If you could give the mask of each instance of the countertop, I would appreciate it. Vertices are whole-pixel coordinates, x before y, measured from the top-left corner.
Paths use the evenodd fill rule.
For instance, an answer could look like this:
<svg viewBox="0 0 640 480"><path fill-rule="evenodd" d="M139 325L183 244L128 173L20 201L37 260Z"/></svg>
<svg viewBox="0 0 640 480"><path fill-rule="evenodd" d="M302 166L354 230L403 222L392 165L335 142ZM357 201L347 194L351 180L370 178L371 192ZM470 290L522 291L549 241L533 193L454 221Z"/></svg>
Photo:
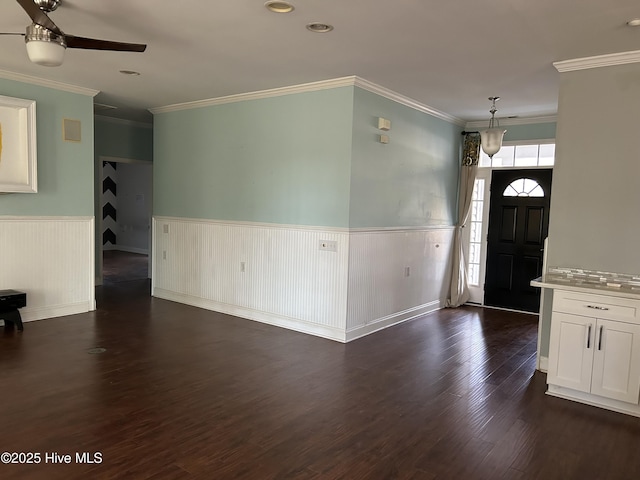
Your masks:
<svg viewBox="0 0 640 480"><path fill-rule="evenodd" d="M612 282L600 284L587 283L580 279L576 279L565 275L555 274L546 274L531 281L530 285L536 287L578 292L590 294L597 294L636 299L640 299L640 286Z"/></svg>

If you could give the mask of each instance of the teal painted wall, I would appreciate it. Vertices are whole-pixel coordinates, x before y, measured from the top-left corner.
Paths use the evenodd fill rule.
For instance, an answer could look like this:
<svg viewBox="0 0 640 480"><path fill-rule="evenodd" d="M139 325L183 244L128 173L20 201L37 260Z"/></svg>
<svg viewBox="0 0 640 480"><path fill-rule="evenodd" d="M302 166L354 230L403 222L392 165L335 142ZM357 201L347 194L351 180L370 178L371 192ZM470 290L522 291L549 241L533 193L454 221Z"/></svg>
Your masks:
<svg viewBox="0 0 640 480"><path fill-rule="evenodd" d="M353 86L288 95L158 114L154 115L154 215L287 224L348 227L349 188L353 106Z"/></svg>
<svg viewBox="0 0 640 480"><path fill-rule="evenodd" d="M94 216L93 183L94 173L93 148L94 144L93 103L92 97L4 79L0 79L0 95L32 100L36 100L37 140L37 161L38 193L13 193L0 196L0 215L33 216ZM82 141L78 143L62 141L62 123L64 118L80 120Z"/></svg>
<svg viewBox="0 0 640 480"><path fill-rule="evenodd" d="M95 153L96 159L100 156L108 156L149 161L153 161L153 129L152 125L147 126L139 125L129 122L121 121L107 117L96 115L94 120L95 124Z"/></svg>
<svg viewBox="0 0 640 480"><path fill-rule="evenodd" d="M513 141L540 140L543 139L555 139L556 135L556 122L549 122L547 123L516 125L508 125L504 127L507 131L504 137L504 142Z"/></svg>
<svg viewBox="0 0 640 480"><path fill-rule="evenodd" d="M351 182L350 228L377 227L428 226L449 226L456 224L457 210L457 194L459 175L461 132L462 128L362 89L355 88ZM377 129L378 116L391 120L391 130L386 133ZM391 138L388 144L379 143L379 136L383 132Z"/></svg>

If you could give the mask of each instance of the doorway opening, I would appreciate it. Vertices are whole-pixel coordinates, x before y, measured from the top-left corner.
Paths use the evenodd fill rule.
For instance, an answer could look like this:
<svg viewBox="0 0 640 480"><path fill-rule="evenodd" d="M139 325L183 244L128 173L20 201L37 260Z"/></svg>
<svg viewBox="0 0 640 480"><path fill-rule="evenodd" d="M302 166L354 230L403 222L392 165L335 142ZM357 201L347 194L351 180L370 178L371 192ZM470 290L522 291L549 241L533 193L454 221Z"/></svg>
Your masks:
<svg viewBox="0 0 640 480"><path fill-rule="evenodd" d="M552 169L528 169L524 170L496 170L492 171L489 220L487 240L487 256L484 292L484 305L538 313L540 306L540 290L529 285L532 280L542 275L544 241L548 234L550 197L552 174Z"/></svg>
<svg viewBox="0 0 640 480"><path fill-rule="evenodd" d="M99 157L98 166L99 171L98 178L100 197L96 216L98 220L96 254L96 285L109 284L151 278L151 265L149 260L151 251L152 179L152 162L115 157Z"/></svg>
<svg viewBox="0 0 640 480"><path fill-rule="evenodd" d="M548 207L532 207L527 209L525 198L536 199L540 192L536 186L541 188L548 203L550 193L551 169L555 160L555 140L543 140L536 142L507 142L492 159L482 152L472 198L470 216L466 226L464 242L470 293L470 303L519 311L538 312L538 306L531 304L539 300L539 291L515 295L512 287L526 283L523 279L532 275L532 268L542 271L544 267L542 246L536 248L531 244L534 236L544 242L547 232L543 222L536 225L542 230L534 230L534 220L546 221L548 226ZM492 222L498 226L498 236L508 237L509 227L522 230L517 237L512 229L511 241L519 241L525 245L513 246L512 254L517 252L517 259L506 252L488 255L490 215L497 216L496 209L500 210L491 194L494 188L500 191L494 195L510 200L514 203L500 214L505 216ZM542 186L535 179L533 184L524 180L532 177L537 178L536 174L527 174L528 171L545 171L549 172L548 186ZM501 188L493 185L493 172L507 172L503 176L511 179ZM495 301L495 292L486 297L486 287L500 289L507 302ZM513 208L516 203L523 203L520 217L514 216L517 210ZM510 217L514 221L509 225L507 221ZM499 232L500 225L506 229ZM537 256L533 256L533 250L537 251ZM528 251L522 250L526 244Z"/></svg>

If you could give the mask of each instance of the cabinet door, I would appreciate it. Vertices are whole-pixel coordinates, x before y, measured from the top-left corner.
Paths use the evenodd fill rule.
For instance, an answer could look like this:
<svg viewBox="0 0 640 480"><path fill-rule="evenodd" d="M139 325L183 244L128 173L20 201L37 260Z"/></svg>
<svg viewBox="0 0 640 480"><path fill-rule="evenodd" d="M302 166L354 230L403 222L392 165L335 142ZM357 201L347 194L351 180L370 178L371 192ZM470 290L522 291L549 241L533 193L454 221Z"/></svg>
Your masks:
<svg viewBox="0 0 640 480"><path fill-rule="evenodd" d="M548 372L547 383L590 393L596 323L596 319L582 316L557 312L552 313Z"/></svg>
<svg viewBox="0 0 640 480"><path fill-rule="evenodd" d="M597 328L595 339L596 345L593 364L592 393L617 400L638 404L640 388L640 325L598 319Z"/></svg>

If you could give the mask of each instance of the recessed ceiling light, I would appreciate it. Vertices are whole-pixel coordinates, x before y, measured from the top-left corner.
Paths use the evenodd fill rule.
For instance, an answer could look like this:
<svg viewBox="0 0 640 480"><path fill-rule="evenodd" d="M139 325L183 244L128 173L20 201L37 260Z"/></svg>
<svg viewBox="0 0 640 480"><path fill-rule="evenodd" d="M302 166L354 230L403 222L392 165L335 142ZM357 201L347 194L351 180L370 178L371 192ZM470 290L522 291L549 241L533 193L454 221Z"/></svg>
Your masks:
<svg viewBox="0 0 640 480"><path fill-rule="evenodd" d="M137 76L141 75L140 72L129 70L121 70L119 71L121 74L133 76Z"/></svg>
<svg viewBox="0 0 640 480"><path fill-rule="evenodd" d="M307 29L313 32L318 33L326 33L332 31L334 27L330 25L327 24L314 22L307 25L306 26Z"/></svg>
<svg viewBox="0 0 640 480"><path fill-rule="evenodd" d="M281 1L269 1L265 3L265 7L270 11L276 13L289 13L293 11L295 7L287 2Z"/></svg>
<svg viewBox="0 0 640 480"><path fill-rule="evenodd" d="M636 18L627 22L627 25L633 27L635 27L640 26L640 18Z"/></svg>

